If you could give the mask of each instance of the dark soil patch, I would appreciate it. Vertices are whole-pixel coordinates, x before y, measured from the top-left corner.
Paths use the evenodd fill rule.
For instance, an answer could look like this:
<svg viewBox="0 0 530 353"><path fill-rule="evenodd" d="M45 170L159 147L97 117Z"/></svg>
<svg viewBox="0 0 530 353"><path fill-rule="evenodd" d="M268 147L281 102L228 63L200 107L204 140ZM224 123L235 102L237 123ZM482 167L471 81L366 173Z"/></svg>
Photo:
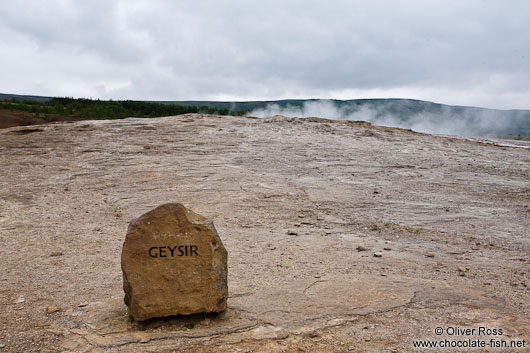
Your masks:
<svg viewBox="0 0 530 353"><path fill-rule="evenodd" d="M6 110L0 110L0 129L19 126L26 126L33 125L46 124L59 121L76 121L87 120L80 117L65 116L57 115L48 115L45 119L41 118L35 118L32 114L23 112L14 112Z"/></svg>
<svg viewBox="0 0 530 353"><path fill-rule="evenodd" d="M34 128L30 128L26 129L18 130L11 132L14 134L23 135L37 132L41 132L45 130L42 129Z"/></svg>

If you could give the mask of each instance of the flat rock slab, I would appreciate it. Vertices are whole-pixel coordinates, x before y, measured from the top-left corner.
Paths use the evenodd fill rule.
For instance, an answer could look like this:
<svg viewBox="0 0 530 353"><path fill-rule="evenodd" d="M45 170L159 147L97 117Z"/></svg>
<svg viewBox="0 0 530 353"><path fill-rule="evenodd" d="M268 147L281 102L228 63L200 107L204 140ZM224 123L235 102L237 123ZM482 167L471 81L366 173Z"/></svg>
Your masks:
<svg viewBox="0 0 530 353"><path fill-rule="evenodd" d="M313 119L223 117L192 114L169 118L64 123L0 130L0 314L0 340L5 352L235 352L411 352L414 340L487 339L496 337L435 335L435 327L503 329L505 341L530 339L530 296L528 274L530 254L529 149L511 148L374 126L367 123ZM123 282L120 264L125 230L132 220L162 204L176 200L213 221L230 255L227 310L217 314L178 315L156 320L130 321L123 300ZM47 315L47 306L59 306L61 311Z"/></svg>
<svg viewBox="0 0 530 353"><path fill-rule="evenodd" d="M139 321L154 318L174 315L218 312L225 311L228 293L227 280L227 253L212 222L188 209L179 203L171 203L160 206L131 222L129 226L123 247L122 258L123 282L126 302L134 319Z"/></svg>
<svg viewBox="0 0 530 353"><path fill-rule="evenodd" d="M386 277L362 275L343 275L341 276L328 276L311 281L296 281L283 288L256 288L251 294L240 296L231 293L230 305L225 312L218 314L206 314L172 317L164 319L139 322L131 322L124 320L123 303L117 298L101 302L91 303L86 307L69 311L65 315L81 317L86 326L82 329L73 329L61 349L68 350L83 350L87 343L98 347L104 351L116 346L131 346L130 350L122 351L133 351L139 348L134 344L141 344L144 351L155 351L175 347L181 339L209 339L222 336L225 341L236 343L245 340L283 339L291 335L313 335L317 332L359 321L359 317L404 310L420 301L438 302L443 303L450 301L466 302L478 312L495 312L495 302L472 288L454 288L444 281L430 280L422 280L399 276ZM236 283L233 288L241 289ZM508 324L502 323L503 327L508 328Z"/></svg>

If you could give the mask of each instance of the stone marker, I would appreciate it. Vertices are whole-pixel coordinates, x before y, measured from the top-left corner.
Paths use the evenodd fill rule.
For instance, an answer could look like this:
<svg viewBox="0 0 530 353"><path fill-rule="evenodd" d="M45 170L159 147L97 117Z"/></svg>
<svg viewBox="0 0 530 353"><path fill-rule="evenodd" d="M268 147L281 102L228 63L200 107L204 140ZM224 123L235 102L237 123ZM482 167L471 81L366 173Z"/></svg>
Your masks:
<svg viewBox="0 0 530 353"><path fill-rule="evenodd" d="M212 222L188 209L178 202L162 205L134 220L129 225L122 252L121 262L123 273L124 300L134 319L139 321L151 318L199 313L220 312L226 309L228 292L227 283L227 253Z"/></svg>

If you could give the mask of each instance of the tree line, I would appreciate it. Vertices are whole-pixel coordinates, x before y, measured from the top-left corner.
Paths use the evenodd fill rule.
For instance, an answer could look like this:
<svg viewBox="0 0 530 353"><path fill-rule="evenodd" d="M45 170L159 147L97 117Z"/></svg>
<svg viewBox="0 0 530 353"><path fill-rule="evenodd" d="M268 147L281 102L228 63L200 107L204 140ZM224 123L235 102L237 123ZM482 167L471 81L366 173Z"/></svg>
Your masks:
<svg viewBox="0 0 530 353"><path fill-rule="evenodd" d="M235 111L227 108L212 108L205 106L189 106L130 100L116 101L111 100L107 101L103 100L64 98L54 98L43 102L28 100L21 101L13 99L0 101L0 109L13 111L30 113L34 116L40 118L44 118L55 115L79 117L90 119L120 119L130 117L151 118L155 117L168 116L190 113L215 114L222 115L242 115L247 112L239 110Z"/></svg>

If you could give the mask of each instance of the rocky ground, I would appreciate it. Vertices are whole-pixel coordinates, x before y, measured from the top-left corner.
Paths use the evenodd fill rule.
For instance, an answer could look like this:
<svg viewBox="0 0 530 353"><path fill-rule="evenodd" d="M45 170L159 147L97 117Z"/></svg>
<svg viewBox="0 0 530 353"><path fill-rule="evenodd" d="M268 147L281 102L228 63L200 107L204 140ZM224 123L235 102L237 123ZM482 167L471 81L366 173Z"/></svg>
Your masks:
<svg viewBox="0 0 530 353"><path fill-rule="evenodd" d="M190 115L176 117L111 121L85 121L3 129L0 137L0 352L381 352L438 351L412 348L415 340L442 340L525 341L525 346L510 350L497 348L463 349L468 352L527 352L530 348L530 275L530 150L372 126L368 123L275 117L267 119ZM176 201L213 220L229 254L229 309L221 315L198 315L135 323L129 319L123 300L120 254L129 221L159 205ZM497 331L478 332L480 327Z"/></svg>

